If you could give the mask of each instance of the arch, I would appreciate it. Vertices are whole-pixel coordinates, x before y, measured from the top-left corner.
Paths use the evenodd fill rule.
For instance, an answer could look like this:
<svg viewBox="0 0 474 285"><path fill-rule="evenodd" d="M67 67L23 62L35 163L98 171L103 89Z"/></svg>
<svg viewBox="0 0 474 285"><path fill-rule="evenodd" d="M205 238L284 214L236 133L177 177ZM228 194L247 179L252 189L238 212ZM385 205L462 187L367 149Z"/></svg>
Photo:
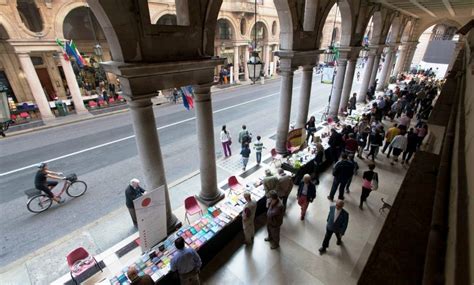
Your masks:
<svg viewBox="0 0 474 285"><path fill-rule="evenodd" d="M7 20L6 16L4 16L0 11L0 26L2 26L6 32L9 38L12 39L19 38L19 35L15 28L11 25L12 21Z"/></svg>
<svg viewBox="0 0 474 285"><path fill-rule="evenodd" d="M177 24L177 16L176 14L166 13L158 18L156 21L152 22L153 23L159 25L163 25L176 26Z"/></svg>
<svg viewBox="0 0 474 285"><path fill-rule="evenodd" d="M370 45L375 45L379 44L381 39L383 28L383 20L381 11L376 11L372 16L372 25L373 27L372 36L369 40Z"/></svg>
<svg viewBox="0 0 474 285"><path fill-rule="evenodd" d="M151 22L152 24L157 23L160 18L166 15L176 15L176 11L169 9L168 9L161 11L157 12L153 15L151 17Z"/></svg>
<svg viewBox="0 0 474 285"><path fill-rule="evenodd" d="M401 42L405 42L409 41L410 35L412 31L413 27L413 20L409 20L405 26L404 25L403 31L401 35Z"/></svg>
<svg viewBox="0 0 474 285"><path fill-rule="evenodd" d="M91 12L88 7L77 7L69 12L64 19L63 24L63 34L60 38L79 40L88 40L92 41L99 40L104 40L105 37L101 28L95 17Z"/></svg>
<svg viewBox="0 0 474 285"><path fill-rule="evenodd" d="M226 16L223 16L219 17L216 23L216 33L215 35L216 39L221 40L236 40L237 36L237 26L232 19ZM227 28L227 32L223 29Z"/></svg>
<svg viewBox="0 0 474 285"><path fill-rule="evenodd" d="M392 21L388 32L385 38L385 43L394 43L397 41L400 28L402 23L400 15L396 17L394 17Z"/></svg>
<svg viewBox="0 0 474 285"><path fill-rule="evenodd" d="M293 15L297 14L289 8L289 4L287 0L274 0L274 2L277 12L279 20L280 34L280 50L291 50L293 46L293 32L294 22Z"/></svg>
<svg viewBox="0 0 474 285"><path fill-rule="evenodd" d="M322 16L322 19L319 26L319 31L318 48L327 48L325 47L321 47L323 38L322 35L324 27L327 21L330 14L331 10L337 8L339 12L341 20L340 23L341 30L340 33L340 46L349 46L351 42L352 38L352 16L350 4L347 0L337 1L331 1L326 7ZM333 31L332 26L331 25L331 36ZM332 19L329 19L331 23L332 23Z"/></svg>
<svg viewBox="0 0 474 285"><path fill-rule="evenodd" d="M423 25L419 25L413 33L413 40L417 40L422 34L425 30L434 25L439 24L445 24L451 26L453 26L459 29L462 25L458 22L454 20L446 18L443 18L439 19L427 22Z"/></svg>
<svg viewBox="0 0 474 285"><path fill-rule="evenodd" d="M73 10L80 7L88 7L87 3L83 2L71 2L63 4L60 8L59 8L57 13L55 14L54 21L54 32L55 38L64 38L64 35L63 24L68 14Z"/></svg>
<svg viewBox="0 0 474 285"><path fill-rule="evenodd" d="M109 47L111 54L113 60L118 61L124 61L124 57L121 45L117 35L112 25L110 20L104 10L104 9L98 1L91 0L87 0L90 8L100 25L103 31L107 41L109 43Z"/></svg>
<svg viewBox="0 0 474 285"><path fill-rule="evenodd" d="M257 24L257 41L268 41L269 36L269 32L268 25L262 20L258 20L256 24ZM253 23L250 30L250 37L252 41L254 37L254 33L255 23ZM261 37L259 36L262 35Z"/></svg>

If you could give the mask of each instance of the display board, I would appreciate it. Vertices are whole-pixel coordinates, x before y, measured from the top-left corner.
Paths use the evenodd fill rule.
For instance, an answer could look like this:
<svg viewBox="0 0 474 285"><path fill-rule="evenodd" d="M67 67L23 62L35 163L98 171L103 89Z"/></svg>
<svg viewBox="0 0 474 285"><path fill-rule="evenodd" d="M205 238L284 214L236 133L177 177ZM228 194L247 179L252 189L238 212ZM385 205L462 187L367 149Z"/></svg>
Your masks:
<svg viewBox="0 0 474 285"><path fill-rule="evenodd" d="M148 191L142 196L134 200L134 204L137 218L139 235L141 243L140 244L143 252L148 251L155 245L167 237L166 211L165 190L164 186L161 186L156 189L149 192Z"/></svg>
<svg viewBox="0 0 474 285"><path fill-rule="evenodd" d="M303 134L303 129L301 128L297 128L299 129L294 129L289 132L288 135L288 141L292 147L298 147L302 145L304 141Z"/></svg>
<svg viewBox="0 0 474 285"><path fill-rule="evenodd" d="M335 67L324 67L322 73L321 79L321 83L333 84L333 79L334 75Z"/></svg>

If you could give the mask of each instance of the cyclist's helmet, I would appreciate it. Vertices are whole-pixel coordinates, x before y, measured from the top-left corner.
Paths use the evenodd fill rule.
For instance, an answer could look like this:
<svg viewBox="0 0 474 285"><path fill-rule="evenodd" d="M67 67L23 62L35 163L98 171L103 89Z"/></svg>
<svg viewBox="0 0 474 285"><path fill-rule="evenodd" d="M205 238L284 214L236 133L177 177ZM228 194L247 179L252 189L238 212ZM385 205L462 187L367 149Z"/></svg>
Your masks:
<svg viewBox="0 0 474 285"><path fill-rule="evenodd" d="M43 162L44 163L40 163L38 167L40 169L44 169L47 165L47 164Z"/></svg>

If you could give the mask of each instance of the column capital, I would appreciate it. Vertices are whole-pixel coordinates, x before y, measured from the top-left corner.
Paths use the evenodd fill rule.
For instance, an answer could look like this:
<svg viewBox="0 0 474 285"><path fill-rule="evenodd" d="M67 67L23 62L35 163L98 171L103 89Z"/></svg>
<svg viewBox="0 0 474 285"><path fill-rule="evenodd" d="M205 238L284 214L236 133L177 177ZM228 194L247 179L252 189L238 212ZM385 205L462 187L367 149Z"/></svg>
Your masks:
<svg viewBox="0 0 474 285"><path fill-rule="evenodd" d="M301 66L302 71L305 72L312 72L314 67L316 66L314 65L305 65Z"/></svg>
<svg viewBox="0 0 474 285"><path fill-rule="evenodd" d="M154 106L151 100L152 96L148 97L143 97L139 99L127 100L127 102L131 109L140 109Z"/></svg>

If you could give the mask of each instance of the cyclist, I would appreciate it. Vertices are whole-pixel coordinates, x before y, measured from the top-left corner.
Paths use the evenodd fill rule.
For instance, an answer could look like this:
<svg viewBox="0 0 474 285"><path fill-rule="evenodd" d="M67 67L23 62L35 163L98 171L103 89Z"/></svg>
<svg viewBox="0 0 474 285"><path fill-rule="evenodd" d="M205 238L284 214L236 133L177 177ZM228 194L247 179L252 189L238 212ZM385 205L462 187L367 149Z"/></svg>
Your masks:
<svg viewBox="0 0 474 285"><path fill-rule="evenodd" d="M62 173L50 171L46 163L41 163L38 168L39 168L35 176L35 180L34 181L36 189L40 190L46 193L48 197L58 203L62 203L65 201L60 196L56 196L52 193L51 189L55 187L59 183L56 181L47 180L47 178L51 178L59 180L63 180Z"/></svg>

